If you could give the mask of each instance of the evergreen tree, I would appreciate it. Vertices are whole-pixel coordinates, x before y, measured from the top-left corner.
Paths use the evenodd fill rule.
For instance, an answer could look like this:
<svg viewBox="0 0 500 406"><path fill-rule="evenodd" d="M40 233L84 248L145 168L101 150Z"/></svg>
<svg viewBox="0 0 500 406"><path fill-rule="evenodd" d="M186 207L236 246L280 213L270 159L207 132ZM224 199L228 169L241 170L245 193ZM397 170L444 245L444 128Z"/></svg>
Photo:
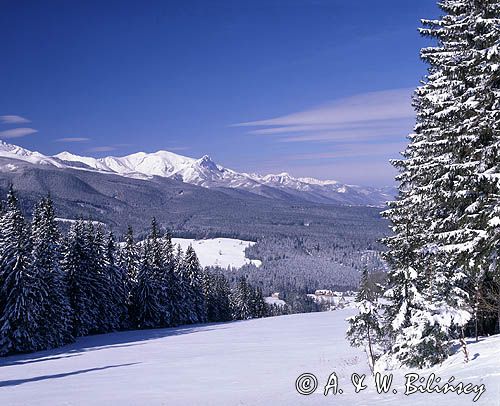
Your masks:
<svg viewBox="0 0 500 406"><path fill-rule="evenodd" d="M41 297L42 301L38 304L42 307L40 332L41 340L46 343L46 348L50 348L60 346L72 340L71 329L72 316L68 296L68 289L66 277L60 267L61 251L60 243L61 238L55 218L52 200L48 197L41 200L34 208L31 230L33 279L41 281L48 291Z"/></svg>
<svg viewBox="0 0 500 406"><path fill-rule="evenodd" d="M196 314L196 319L193 323L201 323L206 322L207 319L205 298L203 292L203 276L201 266L194 250L190 244L186 251L184 259L184 267L190 287L190 293L193 300L192 302L195 316Z"/></svg>
<svg viewBox="0 0 500 406"><path fill-rule="evenodd" d="M252 312L252 318L260 318L268 316L268 309L263 297L262 290L258 287L256 288L250 288L250 300Z"/></svg>
<svg viewBox="0 0 500 406"><path fill-rule="evenodd" d="M94 305L98 310L98 316L96 325L94 327L95 332L104 333L116 330L120 327L120 323L121 311L117 309L116 296L120 294L115 290L121 291L121 286L114 286L113 273L107 261L107 246L104 231L101 225L96 226L88 220L85 224L85 230L84 239L88 268L95 276L98 288L95 292L94 299ZM110 258L114 262L114 258Z"/></svg>
<svg viewBox="0 0 500 406"><path fill-rule="evenodd" d="M176 255L174 261L175 264L174 269L176 283L175 287L172 291L173 313L172 318L175 325L189 324L196 323L198 319L197 317L192 290L189 277L187 273L183 254L181 246L178 244Z"/></svg>
<svg viewBox="0 0 500 406"><path fill-rule="evenodd" d="M498 77L499 5L497 0L484 1L444 0L439 4L446 15L437 21L424 21L423 35L435 38L438 45L422 49L421 58L430 65L427 79L416 92L414 103L417 114L415 133L410 136L410 144L403 155L405 159L393 162L399 170L400 193L397 201L392 203L386 214L393 224L394 235L386 240L389 250L386 257L391 267L390 284L385 296L390 300L385 310L385 330L391 333L391 353L408 366L426 366L440 361L447 357L451 340L461 334L462 328L470 317L470 300L466 291L469 286L478 285L486 272L492 272L490 264L498 249L494 244L496 232L490 226L493 208L498 204L498 153L499 81Z"/></svg>
<svg viewBox="0 0 500 406"><path fill-rule="evenodd" d="M106 308L106 317L109 330L117 330L129 326L127 303L128 305L127 277L127 273L125 269L120 266L117 260L117 248L113 233L109 233L106 243L104 258L103 274L107 305Z"/></svg>
<svg viewBox="0 0 500 406"><path fill-rule="evenodd" d="M120 251L120 266L126 271L127 275L127 279L129 284L128 288L130 289L133 284L137 282L137 275L139 271L139 264L140 256L139 251L135 242L132 227L128 225L127 232L125 238L125 243L123 247Z"/></svg>
<svg viewBox="0 0 500 406"><path fill-rule="evenodd" d="M207 311L207 321L212 322L222 322L232 320L230 302L229 298L231 293L228 281L220 272L215 273L213 272L205 271L203 275L203 291L205 299Z"/></svg>
<svg viewBox="0 0 500 406"><path fill-rule="evenodd" d="M373 372L376 355L373 347L380 333L379 322L379 316L377 310L377 296L369 286L368 272L365 267L362 274L358 293L356 297L356 306L359 312L358 314L348 319L349 324L349 328L346 334L350 344L355 347L367 347L367 352L369 359L369 365Z"/></svg>
<svg viewBox="0 0 500 406"><path fill-rule="evenodd" d="M133 312L137 326L140 328L148 328L163 327L168 325L166 321L170 321L171 317L170 310L168 304L168 292L165 283L165 268L163 260L164 255L157 222L153 219L151 227L151 231L143 247L143 251L140 268L137 277L137 283L134 287L132 294L132 302Z"/></svg>
<svg viewBox="0 0 500 406"><path fill-rule="evenodd" d="M69 299L73 312L73 334L76 336L82 336L103 331L102 314L102 295L103 289L101 276L99 274L99 269L95 267L95 250L89 229L83 220L78 220L71 226L64 244L62 261L61 266L66 275L68 282L68 291Z"/></svg>
<svg viewBox="0 0 500 406"><path fill-rule="evenodd" d="M126 302L129 326L133 321L133 313L132 292L134 292L140 267L140 255L139 250L135 242L132 227L128 226L125 238L125 243L119 252L119 265L124 271L126 273L125 278L125 288L127 296Z"/></svg>
<svg viewBox="0 0 500 406"><path fill-rule="evenodd" d="M168 231L161 240L162 258L163 273L162 278L162 284L166 293L163 299L166 310L164 324L170 326L177 324L174 322L175 312L175 308L178 303L176 303L176 296L179 292L179 282L175 271L176 267L176 259L171 235Z"/></svg>
<svg viewBox="0 0 500 406"><path fill-rule="evenodd" d="M44 279L34 279L33 273L29 230L19 206L18 201L11 185L8 195L7 206L0 220L0 275L1 279L0 292L0 354L4 355L10 353L35 351L46 347L47 343L43 339L40 334L43 310L43 297L48 294L48 287L43 285Z"/></svg>
<svg viewBox="0 0 500 406"><path fill-rule="evenodd" d="M231 303L232 315L233 319L238 320L245 320L253 318L252 310L251 295L251 287L247 284L246 278L242 277L231 294L230 299Z"/></svg>

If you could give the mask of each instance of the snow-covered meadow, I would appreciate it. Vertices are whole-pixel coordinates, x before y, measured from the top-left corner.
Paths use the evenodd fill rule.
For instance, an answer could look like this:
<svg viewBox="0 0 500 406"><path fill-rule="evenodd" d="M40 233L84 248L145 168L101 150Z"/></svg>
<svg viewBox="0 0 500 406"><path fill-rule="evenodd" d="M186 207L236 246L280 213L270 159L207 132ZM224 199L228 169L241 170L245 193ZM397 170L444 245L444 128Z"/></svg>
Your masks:
<svg viewBox="0 0 500 406"><path fill-rule="evenodd" d="M393 386L399 393L376 394L363 351L351 348L343 337L346 327L345 318L353 313L352 308L330 312L302 314L255 320L164 329L124 332L80 338L76 343L59 349L31 354L7 357L0 360L0 405L180 405L187 406L284 405L399 405L426 406L431 402L441 405L471 405L474 394L426 394L404 395L404 374L409 371L395 371ZM420 372L424 377L433 372L447 381L452 375L456 381L470 382L476 385L485 384L486 390L476 405L500 405L500 336L469 344L471 362L464 366L461 354L454 355L441 366ZM319 380L318 390L310 396L299 395L294 388L297 376L306 372L313 373ZM322 391L331 372L336 372L344 394L324 396ZM351 383L352 373L367 374L367 389L356 394Z"/></svg>
<svg viewBox="0 0 500 406"><path fill-rule="evenodd" d="M224 268L230 267L239 268L244 265L252 263L257 266L261 266L261 260L249 260L245 255L245 249L256 243L237 239L223 238L205 239L201 240L178 238L173 238L172 241L175 244L179 244L184 252L190 244L195 251L202 266L218 266Z"/></svg>

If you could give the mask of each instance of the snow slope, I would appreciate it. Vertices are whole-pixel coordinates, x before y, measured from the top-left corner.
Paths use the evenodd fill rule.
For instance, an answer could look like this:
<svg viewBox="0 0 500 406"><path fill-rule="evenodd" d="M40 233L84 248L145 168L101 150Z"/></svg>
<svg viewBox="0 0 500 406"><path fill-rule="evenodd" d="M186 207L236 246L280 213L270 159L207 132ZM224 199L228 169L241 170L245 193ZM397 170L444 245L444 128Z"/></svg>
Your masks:
<svg viewBox="0 0 500 406"><path fill-rule="evenodd" d="M172 241L175 244L179 244L184 252L190 244L192 245L202 266L218 266L224 268L230 267L239 268L247 264L252 263L258 267L262 264L260 260L251 260L245 257L245 248L256 244L253 242L227 238L220 238L200 240L177 238L173 238Z"/></svg>
<svg viewBox="0 0 500 406"><path fill-rule="evenodd" d="M38 165L50 165L61 168L65 166L58 161L58 160L51 157L48 157L38 152L34 151L30 151L24 148L11 144L9 144L1 140L0 141L0 157L3 158L18 160ZM0 170L10 170L15 169L10 166L4 168L0 166Z"/></svg>
<svg viewBox="0 0 500 406"><path fill-rule="evenodd" d="M369 374L364 352L350 347L344 339L345 319L353 311L348 309L331 312L306 314L228 323L201 325L177 328L116 333L82 338L74 344L60 349L0 359L0 404L13 406L20 405L141 405L224 406L246 405L250 406L353 405L398 405L427 406L432 402L436 405L472 405L472 395L440 394L426 394L406 396L402 393L376 394L371 380L367 380L369 388L357 394L350 383L351 373ZM452 374L459 380L486 385L486 391L476 404L492 406L500 405L500 337L493 337L469 346L473 360L464 367L460 353L433 370L447 380ZM314 373L320 382L316 392L309 396L299 395L295 390L295 379L304 372ZM344 393L325 397L322 391L330 372L336 372ZM403 372L396 372L395 382L401 382ZM426 375L431 371L422 371Z"/></svg>

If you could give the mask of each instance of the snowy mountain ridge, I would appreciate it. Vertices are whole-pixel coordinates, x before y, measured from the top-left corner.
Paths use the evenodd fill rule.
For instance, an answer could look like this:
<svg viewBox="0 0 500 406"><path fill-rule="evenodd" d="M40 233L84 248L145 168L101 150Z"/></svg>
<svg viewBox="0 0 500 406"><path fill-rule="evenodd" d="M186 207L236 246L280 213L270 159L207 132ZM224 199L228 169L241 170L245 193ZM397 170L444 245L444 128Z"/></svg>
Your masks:
<svg viewBox="0 0 500 406"><path fill-rule="evenodd" d="M226 188L239 189L270 197L282 197L278 194L282 192L316 202L382 206L386 200L392 200L392 192L390 188L381 189L351 185L346 185L334 180L320 180L306 177L296 178L286 173L264 175L240 173L217 164L207 155L197 159L176 154L172 152L161 150L153 153L139 152L121 157L108 156L101 158L88 157L76 155L66 151L52 156L48 156L0 141L0 157L16 160L20 160L38 165L50 165L62 169L66 168L91 171L118 175L131 178L144 179L150 179L156 176L175 179L187 183L207 188ZM14 170L16 165L10 164L0 166L0 171Z"/></svg>

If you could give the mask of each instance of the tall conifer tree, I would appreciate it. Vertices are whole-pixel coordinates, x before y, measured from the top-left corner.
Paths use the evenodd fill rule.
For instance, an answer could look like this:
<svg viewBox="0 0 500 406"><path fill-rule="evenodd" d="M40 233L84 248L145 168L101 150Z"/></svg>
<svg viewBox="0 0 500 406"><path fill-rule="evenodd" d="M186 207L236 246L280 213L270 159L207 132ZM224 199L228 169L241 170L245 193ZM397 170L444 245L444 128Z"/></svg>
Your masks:
<svg viewBox="0 0 500 406"><path fill-rule="evenodd" d="M444 0L439 4L445 14L440 20L433 21L425 20L421 34L437 39L437 45L422 49L421 58L429 64L429 73L425 81L415 94L414 104L417 114L417 124L403 159L393 162L399 170L400 192L397 202L392 202L386 216L392 221L394 235L386 240L389 250L386 257L391 267L389 287L385 295L390 301L386 308L386 331L390 331L392 344L390 351L401 362L410 366L424 366L438 362L447 357L451 340L461 334L462 328L470 318L471 298L467 293L472 285L479 284L498 248L493 245L495 230L490 225L494 218L491 213L498 203L498 110L499 82L498 78L499 0L474 1L462 0Z"/></svg>
<svg viewBox="0 0 500 406"><path fill-rule="evenodd" d="M71 309L68 298L68 289L66 276L60 267L61 253L61 238L55 218L53 203L50 197L45 197L34 208L31 228L33 277L42 281L47 290L46 294L42 296L42 324L40 328L40 335L49 347L56 347L71 341L72 318Z"/></svg>
<svg viewBox="0 0 500 406"><path fill-rule="evenodd" d="M44 284L44 280L34 278L32 265L31 250L31 243L29 230L12 187L11 187L8 194L6 210L0 220L0 276L1 280L0 291L0 354L4 355L10 353L35 351L46 347L46 343L40 334L40 330L42 326L43 299L48 293L48 287Z"/></svg>

